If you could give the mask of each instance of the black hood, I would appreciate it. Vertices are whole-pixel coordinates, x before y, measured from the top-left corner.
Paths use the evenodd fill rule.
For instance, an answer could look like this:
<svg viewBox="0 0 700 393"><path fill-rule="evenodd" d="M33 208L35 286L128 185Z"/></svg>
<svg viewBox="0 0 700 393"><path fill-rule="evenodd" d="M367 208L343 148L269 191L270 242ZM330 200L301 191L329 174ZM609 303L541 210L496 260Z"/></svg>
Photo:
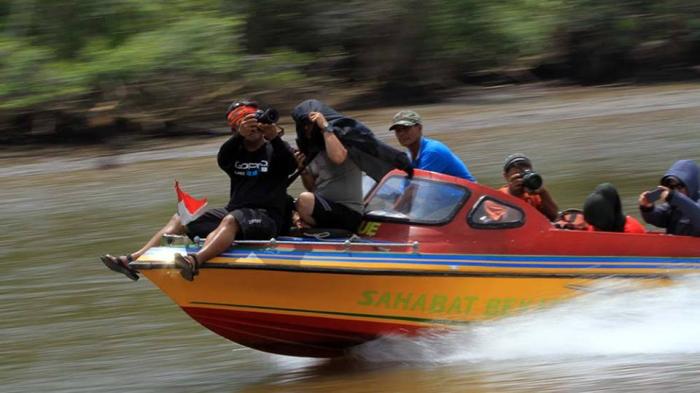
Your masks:
<svg viewBox="0 0 700 393"><path fill-rule="evenodd" d="M584 217L586 221L600 231L623 232L626 220L625 216L622 210L621 200L615 187L609 183L603 183L598 186L587 198L584 204Z"/></svg>
<svg viewBox="0 0 700 393"><path fill-rule="evenodd" d="M331 127L339 120L343 118L343 115L339 113L319 100L314 99L310 99L302 102L295 107L291 115L295 123L297 136L297 147L310 159L319 152L325 149L325 145L321 131L315 124L310 139L306 138L304 130L306 124L310 124L309 115L312 112L321 112Z"/></svg>
<svg viewBox="0 0 700 393"><path fill-rule="evenodd" d="M319 112L323 114L327 121L331 124L336 120L345 117L341 114L317 99L310 99L302 102L295 107L291 115L297 127L297 132L303 131L303 125L309 122L308 117L311 112Z"/></svg>
<svg viewBox="0 0 700 393"><path fill-rule="evenodd" d="M413 168L406 154L376 139L371 130L362 123L352 118L345 116L318 100L310 99L302 102L295 107L291 115L296 125L298 147L305 154L309 160L319 152L325 149L325 145L321 131L315 126L311 139L306 138L304 132L304 125L309 123L308 115L312 112L319 112L323 114L333 132L348 151L348 155L359 168L376 181L378 181L392 169L397 168L405 171L412 177Z"/></svg>

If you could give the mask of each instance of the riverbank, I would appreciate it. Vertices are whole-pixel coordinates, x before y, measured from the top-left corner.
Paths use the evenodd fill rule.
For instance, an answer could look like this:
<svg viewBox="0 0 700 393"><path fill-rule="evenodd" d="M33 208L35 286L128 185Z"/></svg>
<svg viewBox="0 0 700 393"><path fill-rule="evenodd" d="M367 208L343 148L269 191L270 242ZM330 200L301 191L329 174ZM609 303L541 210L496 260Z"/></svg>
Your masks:
<svg viewBox="0 0 700 393"><path fill-rule="evenodd" d="M606 118L618 116L630 120L608 130L616 135L634 126L638 115L658 124L660 133L666 127L675 129L686 128L691 134L700 127L691 120L700 110L700 82L644 86L630 85L614 85L595 87L565 87L540 84L497 86L490 88L466 88L441 102L409 106L421 113L425 121L426 135L447 135L448 142L455 134L467 138L476 151L485 152L484 148L501 150L487 143L498 133L507 140L521 132L529 134L516 149L527 150L540 150L529 141L537 129L537 124L542 124L549 128L556 123L571 124L593 121L605 122ZM199 124L188 124L189 128L209 131L195 136L150 137L120 136L104 143L91 144L27 145L6 146L0 149L0 177L53 173L89 169L108 169L118 166L141 162L214 156L224 138L229 134L223 121L210 119ZM403 107L385 107L373 109L343 111L348 115L363 121L382 139L398 147L388 129L391 117ZM285 138L294 146L294 127L289 116L283 115L279 123L287 130ZM574 140L561 147L578 151L582 142ZM577 131L568 127L561 130L564 138Z"/></svg>

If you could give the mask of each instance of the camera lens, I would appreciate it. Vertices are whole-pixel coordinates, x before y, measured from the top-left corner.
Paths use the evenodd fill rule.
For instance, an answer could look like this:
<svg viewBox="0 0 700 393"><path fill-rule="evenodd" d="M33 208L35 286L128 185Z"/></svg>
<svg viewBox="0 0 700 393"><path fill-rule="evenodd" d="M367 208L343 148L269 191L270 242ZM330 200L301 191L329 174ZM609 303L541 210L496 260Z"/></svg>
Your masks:
<svg viewBox="0 0 700 393"><path fill-rule="evenodd" d="M257 110L255 114L256 120L261 123L270 124L275 123L279 120L279 115L278 111L273 108L268 108L264 110Z"/></svg>
<svg viewBox="0 0 700 393"><path fill-rule="evenodd" d="M535 172L527 170L523 172L523 186L530 190L537 190L543 185L543 180L541 176Z"/></svg>

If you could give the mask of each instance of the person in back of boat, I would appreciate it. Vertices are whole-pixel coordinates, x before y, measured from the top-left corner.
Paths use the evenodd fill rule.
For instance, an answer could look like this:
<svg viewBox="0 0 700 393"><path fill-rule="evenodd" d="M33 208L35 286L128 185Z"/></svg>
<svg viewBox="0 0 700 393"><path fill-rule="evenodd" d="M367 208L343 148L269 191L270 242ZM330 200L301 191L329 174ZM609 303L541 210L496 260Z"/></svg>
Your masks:
<svg viewBox="0 0 700 393"><path fill-rule="evenodd" d="M507 183L498 190L504 193L514 196L523 200L534 207L544 215L551 221L556 220L558 215L558 206L545 186L541 176L537 173L533 171L533 166L531 161L528 157L521 153L515 153L506 157L503 169L503 175Z"/></svg>
<svg viewBox="0 0 700 393"><path fill-rule="evenodd" d="M437 172L466 179L473 182L477 182L475 178L470 172L465 164L442 142L423 136L422 118L417 112L410 110L402 110L395 115L390 130L394 131L398 141L403 147L407 148L407 152L412 162L414 168Z"/></svg>
<svg viewBox="0 0 700 393"><path fill-rule="evenodd" d="M292 113L297 128L299 149L295 154L303 185L307 191L300 194L296 201L295 226L302 228L310 227L335 228L355 232L362 221L363 211L362 172L349 156L348 151L334 131L334 127L328 122L338 120L343 116L318 100L307 100L296 106Z"/></svg>
<svg viewBox="0 0 700 393"><path fill-rule="evenodd" d="M611 183L604 183L597 186L593 192L585 199L583 210L585 220L589 225L587 230L592 231L619 232L630 233L645 233L646 231L642 225L634 218L623 213L621 201L617 190Z"/></svg>
<svg viewBox="0 0 700 393"><path fill-rule="evenodd" d="M700 204L698 200L700 196L698 188L698 176L700 172L696 163L691 160L681 160L674 163L661 179L658 191L644 191L639 198L639 206L643 219L648 223L658 227L665 228L667 234L694 236L700 236ZM658 199L654 197L658 192Z"/></svg>
<svg viewBox="0 0 700 393"><path fill-rule="evenodd" d="M104 264L111 269L124 274L132 280L137 280L139 276L128 264L142 255L150 248L158 244L163 234L186 234L190 237L207 238L203 248L196 254L183 256L175 254L175 262L184 278L191 281L196 274L199 265L229 248L234 239L268 239L275 236L285 224L287 177L296 169L296 161L288 144L281 139L282 129L276 125L276 116L262 115L255 101L236 101L227 110L227 119L233 134L221 147L218 154L218 165L230 177L230 199L226 207L211 209L185 226L177 214L139 250L126 256L114 257L108 254L101 258Z"/></svg>

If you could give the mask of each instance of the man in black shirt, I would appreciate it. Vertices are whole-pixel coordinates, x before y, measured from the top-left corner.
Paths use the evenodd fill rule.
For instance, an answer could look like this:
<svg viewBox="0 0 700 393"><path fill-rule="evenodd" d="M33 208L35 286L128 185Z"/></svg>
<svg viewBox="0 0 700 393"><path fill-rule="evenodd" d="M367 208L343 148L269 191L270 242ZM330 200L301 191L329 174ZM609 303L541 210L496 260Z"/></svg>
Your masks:
<svg viewBox="0 0 700 393"><path fill-rule="evenodd" d="M285 217L287 177L296 169L296 161L288 144L281 139L281 132L277 125L258 122L255 112L259 108L255 102L245 101L233 104L226 115L234 135L222 145L218 154L218 163L221 169L228 174L231 180L229 202L225 208L210 209L201 216L185 226L181 224L177 214L139 250L126 256L116 257L105 255L101 259L110 269L124 274L133 280L139 279L136 271L128 267L128 262L133 261L159 242L163 234L186 234L191 237L207 237L204 246L198 253L184 256L176 254L175 262L185 279L192 280L196 274L198 265L218 255L229 248L234 239L268 239L276 236L286 223Z"/></svg>
<svg viewBox="0 0 700 393"><path fill-rule="evenodd" d="M258 123L255 113L249 113L245 105L230 111L228 118L237 132L220 149L218 157L218 165L231 177L230 200L225 209L226 213L221 219L217 227L207 237L204 247L198 253L184 256L176 254L175 263L179 267L184 278L191 280L196 273L198 265L218 255L229 248L234 239L269 239L276 236L285 223L286 191L285 185L288 177L296 169L296 161L288 145L280 139L281 134L275 124ZM199 224L196 220L188 225L188 233L196 232ZM223 212L211 214L216 221ZM212 218L203 218L204 221L211 222Z"/></svg>

